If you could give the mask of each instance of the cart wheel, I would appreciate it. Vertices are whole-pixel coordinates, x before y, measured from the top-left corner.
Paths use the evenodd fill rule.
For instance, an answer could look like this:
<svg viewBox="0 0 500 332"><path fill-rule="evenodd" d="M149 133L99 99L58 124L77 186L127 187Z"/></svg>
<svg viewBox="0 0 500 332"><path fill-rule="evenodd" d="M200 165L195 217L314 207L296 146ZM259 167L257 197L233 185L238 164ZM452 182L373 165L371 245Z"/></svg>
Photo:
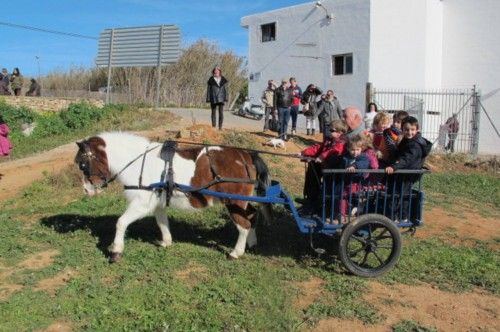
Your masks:
<svg viewBox="0 0 500 332"><path fill-rule="evenodd" d="M360 217L355 221L345 226L342 232L339 244L339 255L342 262L347 269L352 273L358 276L365 277L377 277L391 270L400 258L402 241L399 229L391 220L384 216L377 214L368 214Z"/></svg>

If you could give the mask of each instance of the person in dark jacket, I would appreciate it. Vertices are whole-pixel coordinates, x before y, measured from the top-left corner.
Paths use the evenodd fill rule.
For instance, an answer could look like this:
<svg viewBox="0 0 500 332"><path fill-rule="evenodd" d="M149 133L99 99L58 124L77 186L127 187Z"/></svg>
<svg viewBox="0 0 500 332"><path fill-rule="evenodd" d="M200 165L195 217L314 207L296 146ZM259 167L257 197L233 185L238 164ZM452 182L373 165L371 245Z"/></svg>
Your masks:
<svg viewBox="0 0 500 332"><path fill-rule="evenodd" d="M342 119L342 110L340 104L338 100L335 96L333 90L328 90L325 96L325 98L321 103L318 109L318 117L320 125L321 132L323 132L324 137L331 135L328 129L328 125L335 120Z"/></svg>
<svg viewBox="0 0 500 332"><path fill-rule="evenodd" d="M425 159L432 149L432 143L422 137L419 131L419 125L418 121L415 117L409 116L402 121L403 138L398 147L396 162L384 169L387 174L392 174L397 170L418 170L422 169ZM403 197L403 194L408 195L411 191L412 184L420 179L420 175L416 174L399 175L396 180L389 181L389 192L393 192L400 193L399 197ZM408 199L402 198L392 210L398 211L402 200L403 207L401 208L402 213L400 217L404 223L408 218L408 208L409 204Z"/></svg>
<svg viewBox="0 0 500 332"><path fill-rule="evenodd" d="M297 120L299 109L300 103L302 96L302 89L298 86L295 78L291 76L290 80L290 84L293 92L293 96L292 105L290 109L290 113L292 121L292 127L291 134L294 135L296 134Z"/></svg>
<svg viewBox="0 0 500 332"><path fill-rule="evenodd" d="M313 84L309 84L302 96L302 100L301 101L304 106L303 109L303 113L306 118L306 125L307 135L315 135L316 123L316 119L318 115L317 99L322 93L321 89L320 89Z"/></svg>
<svg viewBox="0 0 500 332"><path fill-rule="evenodd" d="M25 95L28 96L41 96L41 87L39 83L34 79L33 78L29 81L31 81L31 84L29 89L26 93Z"/></svg>
<svg viewBox="0 0 500 332"><path fill-rule="evenodd" d="M280 124L279 137L284 140L288 140L287 136L288 122L290 118L290 108L292 104L293 96L293 92L292 88L288 84L288 80L283 77L280 87L277 88L275 94L276 100L276 104L278 111L279 120Z"/></svg>
<svg viewBox="0 0 500 332"><path fill-rule="evenodd" d="M9 92L10 76L6 68L3 68L1 73L0 74L0 95L11 95L10 90Z"/></svg>
<svg viewBox="0 0 500 332"><path fill-rule="evenodd" d="M220 131L222 129L223 121L223 113L224 103L228 101L228 95L229 95L227 86L228 82L226 78L222 74L220 67L216 66L212 72L213 76L208 80L207 85L207 91L206 102L211 104L211 111L212 127L216 128L216 110L218 109L219 116L218 127Z"/></svg>

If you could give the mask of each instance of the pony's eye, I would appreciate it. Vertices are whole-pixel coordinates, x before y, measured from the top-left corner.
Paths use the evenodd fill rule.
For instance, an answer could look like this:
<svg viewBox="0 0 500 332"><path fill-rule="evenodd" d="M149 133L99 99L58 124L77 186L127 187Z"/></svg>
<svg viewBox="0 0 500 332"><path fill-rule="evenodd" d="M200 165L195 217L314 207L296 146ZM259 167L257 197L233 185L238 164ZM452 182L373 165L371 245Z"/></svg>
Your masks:
<svg viewBox="0 0 500 332"><path fill-rule="evenodd" d="M85 170L86 166L86 164L84 163L80 163L79 166L80 170L83 170L81 171Z"/></svg>

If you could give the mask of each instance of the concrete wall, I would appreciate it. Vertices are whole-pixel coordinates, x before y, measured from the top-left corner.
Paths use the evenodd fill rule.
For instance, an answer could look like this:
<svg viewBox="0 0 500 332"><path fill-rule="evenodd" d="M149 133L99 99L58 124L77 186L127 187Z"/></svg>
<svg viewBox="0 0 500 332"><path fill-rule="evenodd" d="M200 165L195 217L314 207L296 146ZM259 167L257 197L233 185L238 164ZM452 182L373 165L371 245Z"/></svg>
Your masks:
<svg viewBox="0 0 500 332"><path fill-rule="evenodd" d="M447 87L470 87L476 83L483 96L483 104L493 120L498 129L500 129L500 92L493 92L500 87L500 0L482 0L478 1L468 0L443 0L444 9L443 30L442 86ZM483 153L489 153L500 154L500 141L483 112L481 110L479 151ZM486 95L492 95L488 99Z"/></svg>
<svg viewBox="0 0 500 332"><path fill-rule="evenodd" d="M260 73L260 80L249 82L249 95L258 100L269 79L280 80L284 77L296 76L299 84L302 88L313 82L323 89L334 89L343 106L353 104L360 106L364 105L365 87L368 77L369 43L369 0L327 0L322 3L335 18L331 21L327 20L325 12L320 8L315 7L313 2L249 16L241 18L241 25L248 28L249 36L249 73ZM353 53L353 75L333 76L331 72L331 55ZM260 25L276 21L276 41L261 43L261 36Z"/></svg>
<svg viewBox="0 0 500 332"><path fill-rule="evenodd" d="M438 0L372 0L370 15L370 62L369 79L376 87L391 88L436 88L441 86L442 16L442 3Z"/></svg>

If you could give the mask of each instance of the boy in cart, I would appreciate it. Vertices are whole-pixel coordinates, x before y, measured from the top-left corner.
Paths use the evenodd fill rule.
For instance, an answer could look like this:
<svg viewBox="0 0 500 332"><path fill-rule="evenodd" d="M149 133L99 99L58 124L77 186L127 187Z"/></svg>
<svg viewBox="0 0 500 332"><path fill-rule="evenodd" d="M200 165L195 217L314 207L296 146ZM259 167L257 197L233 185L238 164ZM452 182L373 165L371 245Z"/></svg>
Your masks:
<svg viewBox="0 0 500 332"><path fill-rule="evenodd" d="M425 159L432 149L432 144L420 134L418 121L415 117L409 116L403 120L402 125L403 138L397 149L396 161L385 168L385 172L390 175L397 170L420 170L423 166ZM420 175L409 174L398 176L396 180L390 181L388 191L399 193L401 197L409 193L413 184L420 179ZM408 200L403 199L403 214L401 217L403 221L409 217L406 213L408 209Z"/></svg>

